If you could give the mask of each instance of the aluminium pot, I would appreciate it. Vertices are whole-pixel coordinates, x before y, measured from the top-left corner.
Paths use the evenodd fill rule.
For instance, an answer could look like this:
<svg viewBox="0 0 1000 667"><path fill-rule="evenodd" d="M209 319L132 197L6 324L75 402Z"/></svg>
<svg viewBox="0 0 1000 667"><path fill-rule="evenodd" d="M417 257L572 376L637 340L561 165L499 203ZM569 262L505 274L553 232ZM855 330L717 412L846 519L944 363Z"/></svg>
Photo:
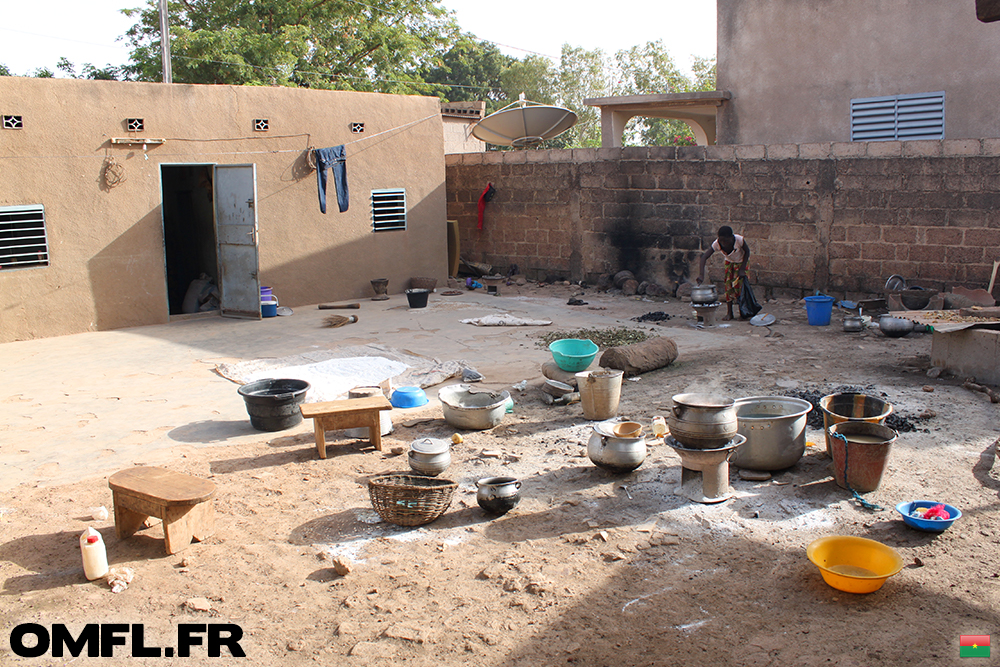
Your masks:
<svg viewBox="0 0 1000 667"><path fill-rule="evenodd" d="M646 458L647 450L644 436L623 438L615 436L612 429L617 423L613 421L605 421L594 426L587 447L588 456L595 465L614 472L629 472L639 467Z"/></svg>
<svg viewBox="0 0 1000 667"><path fill-rule="evenodd" d="M437 476L446 470L451 463L450 448L450 443L446 440L430 438L422 438L412 442L408 454L410 468L421 475L430 476Z"/></svg>
<svg viewBox="0 0 1000 667"><path fill-rule="evenodd" d="M746 438L745 444L737 449L731 461L736 466L753 470L772 471L786 469L800 460L806 448L805 434L808 414L813 407L810 402L797 398L778 396L756 396L736 399L735 404L738 420L738 433Z"/></svg>
<svg viewBox="0 0 1000 667"><path fill-rule="evenodd" d="M673 406L668 419L670 432L674 439L686 447L693 449L714 449L725 446L738 432L738 420L734 400L727 397L708 394L687 393L672 396Z"/></svg>
<svg viewBox="0 0 1000 667"><path fill-rule="evenodd" d="M702 304L711 304L717 302L717 290L714 284L695 285L691 291L691 299L693 303Z"/></svg>
<svg viewBox="0 0 1000 667"><path fill-rule="evenodd" d="M903 318L893 317L889 315L882 315L879 320L879 329L885 336L895 338L904 337L913 331L914 327L913 321Z"/></svg>
<svg viewBox="0 0 1000 667"><path fill-rule="evenodd" d="M438 396L441 403L443 415L447 423L456 428L471 430L485 430L495 427L503 420L510 395L506 390L497 392L485 391L473 392L468 384L446 386L440 390Z"/></svg>

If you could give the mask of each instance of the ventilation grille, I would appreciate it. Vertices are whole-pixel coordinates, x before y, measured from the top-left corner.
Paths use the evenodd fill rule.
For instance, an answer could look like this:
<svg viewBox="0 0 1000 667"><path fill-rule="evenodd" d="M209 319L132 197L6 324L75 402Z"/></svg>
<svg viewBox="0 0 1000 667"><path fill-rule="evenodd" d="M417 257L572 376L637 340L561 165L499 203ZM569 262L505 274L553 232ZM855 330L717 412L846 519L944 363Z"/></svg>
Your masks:
<svg viewBox="0 0 1000 667"><path fill-rule="evenodd" d="M879 141L904 140L944 139L944 115L945 93L942 91L933 93L855 99L851 101L851 141Z"/></svg>
<svg viewBox="0 0 1000 667"><path fill-rule="evenodd" d="M373 231L401 230L406 229L406 197L404 189L385 189L381 190L373 190L371 194L372 200L372 223Z"/></svg>
<svg viewBox="0 0 1000 667"><path fill-rule="evenodd" d="M0 207L0 269L48 266L49 262L44 214L44 207L40 205L24 206Z"/></svg>

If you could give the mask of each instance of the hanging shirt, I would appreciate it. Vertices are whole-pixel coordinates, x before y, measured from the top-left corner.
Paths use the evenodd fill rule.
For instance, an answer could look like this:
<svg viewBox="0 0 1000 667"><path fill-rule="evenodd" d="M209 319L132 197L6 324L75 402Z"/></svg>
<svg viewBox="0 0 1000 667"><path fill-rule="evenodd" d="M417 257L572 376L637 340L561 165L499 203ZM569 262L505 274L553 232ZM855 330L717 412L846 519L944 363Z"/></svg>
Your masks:
<svg viewBox="0 0 1000 667"><path fill-rule="evenodd" d="M712 244L713 251L723 253L724 259L726 263L741 263L743 260L745 255L744 250L744 237L738 234L734 234L735 240L733 251L727 254L724 253L717 238Z"/></svg>

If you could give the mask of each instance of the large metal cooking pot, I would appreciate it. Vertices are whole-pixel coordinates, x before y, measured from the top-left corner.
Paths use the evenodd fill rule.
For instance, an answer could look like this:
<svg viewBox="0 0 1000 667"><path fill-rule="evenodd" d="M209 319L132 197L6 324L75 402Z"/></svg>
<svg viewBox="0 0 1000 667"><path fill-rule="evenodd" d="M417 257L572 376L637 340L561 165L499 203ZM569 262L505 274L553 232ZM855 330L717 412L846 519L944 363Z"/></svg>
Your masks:
<svg viewBox="0 0 1000 667"><path fill-rule="evenodd" d="M709 304L717 302L717 292L715 284L708 283L710 284L697 285L692 288L691 293L691 299L693 303L704 304Z"/></svg>
<svg viewBox="0 0 1000 667"><path fill-rule="evenodd" d="M725 446L738 432L738 420L734 400L723 396L704 394L689 393L672 396L673 406L668 420L671 435L680 443L691 449L713 449Z"/></svg>
<svg viewBox="0 0 1000 667"><path fill-rule="evenodd" d="M795 464L803 455L806 447L805 434L808 414L813 407L809 402L798 398L778 396L739 397L735 402L738 421L738 432L746 438L746 443L736 451L732 463L738 467L766 471L782 470Z"/></svg>

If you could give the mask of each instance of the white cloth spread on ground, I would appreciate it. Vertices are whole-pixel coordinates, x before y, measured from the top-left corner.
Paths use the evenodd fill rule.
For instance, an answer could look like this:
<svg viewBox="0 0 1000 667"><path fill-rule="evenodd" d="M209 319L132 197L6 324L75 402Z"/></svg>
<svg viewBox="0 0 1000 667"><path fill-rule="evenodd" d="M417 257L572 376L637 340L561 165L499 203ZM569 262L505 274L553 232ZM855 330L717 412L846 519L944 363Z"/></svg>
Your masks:
<svg viewBox="0 0 1000 667"><path fill-rule="evenodd" d="M494 314L478 318L460 320L461 323L472 324L479 326L547 326L553 323L547 320L536 320L516 317L508 313Z"/></svg>
<svg viewBox="0 0 1000 667"><path fill-rule="evenodd" d="M392 387L405 386L427 387L438 384L451 377L461 375L464 368L472 368L465 360L441 361L374 344L331 349L278 358L250 360L229 364L220 364L215 369L221 376L239 384L267 378L284 378L305 380L311 385L304 401L310 403L347 398L349 390L361 386L376 386L387 380L391 380Z"/></svg>

